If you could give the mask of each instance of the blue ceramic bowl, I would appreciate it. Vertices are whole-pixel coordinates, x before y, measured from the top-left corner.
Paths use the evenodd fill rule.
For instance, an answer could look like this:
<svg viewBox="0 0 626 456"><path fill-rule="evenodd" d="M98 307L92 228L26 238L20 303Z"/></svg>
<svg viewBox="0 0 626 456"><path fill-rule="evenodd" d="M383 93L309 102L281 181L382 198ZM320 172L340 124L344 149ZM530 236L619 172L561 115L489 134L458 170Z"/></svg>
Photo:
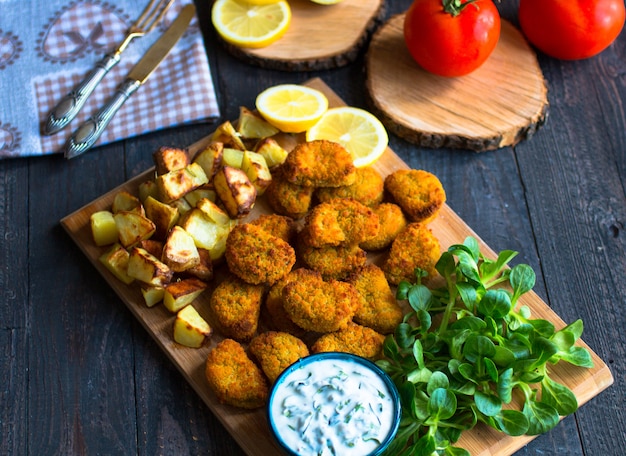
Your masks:
<svg viewBox="0 0 626 456"><path fill-rule="evenodd" d="M361 357L346 353L326 352L308 356L297 361L283 372L276 380L270 393L267 409L268 422L274 438L287 454L296 456L315 455L324 447L333 447L335 452L344 456L373 456L381 454L393 440L398 429L401 415L400 398L396 387L390 377L375 364Z"/></svg>

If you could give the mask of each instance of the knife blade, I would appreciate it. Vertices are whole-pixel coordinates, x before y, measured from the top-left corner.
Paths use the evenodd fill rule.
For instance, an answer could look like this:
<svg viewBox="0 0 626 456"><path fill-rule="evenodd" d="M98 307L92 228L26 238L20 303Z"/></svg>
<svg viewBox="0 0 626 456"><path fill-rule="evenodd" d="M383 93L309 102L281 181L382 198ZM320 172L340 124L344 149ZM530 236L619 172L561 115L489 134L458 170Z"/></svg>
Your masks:
<svg viewBox="0 0 626 456"><path fill-rule="evenodd" d="M65 158L70 159L80 155L90 149L100 136L117 111L132 94L145 82L167 56L171 50L179 40L187 29L195 13L195 8L194 4L188 4L182 10L176 19L161 37L156 41L139 61L131 70L124 81L118 87L115 93L99 111L78 128L68 140L65 151Z"/></svg>

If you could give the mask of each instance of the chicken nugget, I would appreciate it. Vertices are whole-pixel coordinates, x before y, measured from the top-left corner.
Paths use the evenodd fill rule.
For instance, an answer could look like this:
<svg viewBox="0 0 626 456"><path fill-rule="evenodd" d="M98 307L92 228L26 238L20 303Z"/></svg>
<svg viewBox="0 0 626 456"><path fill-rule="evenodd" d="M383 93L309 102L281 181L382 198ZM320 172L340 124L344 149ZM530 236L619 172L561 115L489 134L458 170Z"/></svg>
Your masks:
<svg viewBox="0 0 626 456"><path fill-rule="evenodd" d="M267 401L269 394L269 388L268 381L259 367L249 358L241 344L231 339L224 339L208 354L205 366L205 376L210 387L216 395L220 402L226 404L241 408L252 409L263 407Z"/></svg>
<svg viewBox="0 0 626 456"><path fill-rule="evenodd" d="M379 219L379 228L378 232L375 236L360 243L360 247L367 251L376 251L386 249L393 241L400 232L405 228L408 223L401 208L397 205L392 203L382 203L372 209Z"/></svg>
<svg viewBox="0 0 626 456"><path fill-rule="evenodd" d="M282 166L285 179L294 184L312 187L336 187L354 184L356 177L356 169L353 163L353 159L349 152L340 144L332 141L324 140L314 140L314 141L299 143L288 155Z"/></svg>
<svg viewBox="0 0 626 456"><path fill-rule="evenodd" d="M249 223L260 227L274 236L278 237L286 242L291 243L297 231L295 221L290 217L277 214L263 214Z"/></svg>
<svg viewBox="0 0 626 456"><path fill-rule="evenodd" d="M229 234L226 243L225 258L230 271L245 281L252 284L272 284L286 275L294 266L296 259L295 251L291 245L282 239L271 234L259 226L247 223L235 226Z"/></svg>
<svg viewBox="0 0 626 456"><path fill-rule="evenodd" d="M315 277L311 275L297 281L293 281L285 285L283 293L284 308L290 319L303 329L316 332L331 332L344 328L352 319L360 304L358 292L351 284L332 280L327 282L320 277Z"/></svg>
<svg viewBox="0 0 626 456"><path fill-rule="evenodd" d="M253 357L257 360L266 376L267 376L272 384L282 372L293 363L309 354L308 348L304 342L298 338L288 333L272 331L268 331L258 335L249 343L249 350Z"/></svg>
<svg viewBox="0 0 626 456"><path fill-rule="evenodd" d="M444 188L438 178L433 174L424 170L406 169L402 169L394 172L386 177L384 185L385 189L392 198L404 211L411 222L420 222L424 224L433 220L446 201L446 196Z"/></svg>
<svg viewBox="0 0 626 456"><path fill-rule="evenodd" d="M321 278L321 274L312 270L304 268L298 268L293 270L282 279L270 287L265 300L265 320L267 325L275 330L289 333L298 337L302 337L306 331L294 323L284 309L282 294L283 289L286 284L292 281L297 281L302 279L309 275Z"/></svg>
<svg viewBox="0 0 626 456"><path fill-rule="evenodd" d="M419 268L427 272L430 279L438 275L435 266L440 257L440 244L430 229L419 223L410 223L396 238L392 244L388 257L383 264L382 268L389 282L396 285L403 280L411 281L415 280L415 269Z"/></svg>
<svg viewBox="0 0 626 456"><path fill-rule="evenodd" d="M258 327L260 312L265 290L263 285L250 284L235 276L230 276L216 286L210 298L209 305L211 310L224 335L242 342L248 342L255 334Z"/></svg>
<svg viewBox="0 0 626 456"><path fill-rule="evenodd" d="M357 244L375 236L379 230L379 222L378 217L372 209L353 199L334 199L315 206L306 217L300 235L303 242L313 247L337 246L344 244Z"/></svg>
<svg viewBox="0 0 626 456"><path fill-rule="evenodd" d="M349 322L346 328L320 336L311 347L311 353L330 352L344 352L349 353L366 358L373 361L381 358L385 336L368 327L359 325L353 322Z"/></svg>
<svg viewBox="0 0 626 456"><path fill-rule="evenodd" d="M367 260L367 253L357 245L352 245L330 246L319 248L312 247L301 242L298 248L298 257L306 267L320 273L324 279L342 279L359 267L365 264Z"/></svg>
<svg viewBox="0 0 626 456"><path fill-rule="evenodd" d="M278 214L290 217L297 220L305 216L311 206L315 188L310 186L305 186L294 184L288 181L283 177L282 166L272 173L272 181L265 191L264 195L270 207Z"/></svg>
<svg viewBox="0 0 626 456"><path fill-rule="evenodd" d="M336 187L321 187L316 189L315 194L320 202L325 202L335 198L351 198L356 200L367 206L373 206L378 204L383 200L384 192L384 180L380 174L371 166L356 168L356 175L355 182L351 185Z"/></svg>
<svg viewBox="0 0 626 456"><path fill-rule="evenodd" d="M396 299L395 295L391 289L384 273L379 267L373 264L367 264L350 275L347 279L349 283L353 284L358 291L362 299L360 308L356 313L353 320L357 323L373 329L377 332L383 334L389 334L394 332L396 328L401 322L403 318L403 311Z"/></svg>

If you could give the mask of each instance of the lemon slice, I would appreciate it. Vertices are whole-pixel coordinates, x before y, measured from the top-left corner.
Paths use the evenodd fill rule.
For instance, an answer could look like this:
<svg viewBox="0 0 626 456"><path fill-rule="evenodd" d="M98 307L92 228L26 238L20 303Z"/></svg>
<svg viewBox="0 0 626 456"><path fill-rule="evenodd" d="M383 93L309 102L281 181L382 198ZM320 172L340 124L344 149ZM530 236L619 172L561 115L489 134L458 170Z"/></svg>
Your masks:
<svg viewBox="0 0 626 456"><path fill-rule="evenodd" d="M244 0L218 0L213 4L211 16L213 25L221 37L226 41L237 46L251 48L260 48L270 45L282 37L289 27L291 20L291 10L287 1L283 0L265 4L253 4Z"/></svg>
<svg viewBox="0 0 626 456"><path fill-rule="evenodd" d="M281 84L266 89L257 96L255 104L257 109L267 122L284 132L293 133L303 132L314 126L328 109L328 101L325 95L316 89L294 84Z"/></svg>
<svg viewBox="0 0 626 456"><path fill-rule="evenodd" d="M311 0L312 2L323 5L330 5L339 3L343 0Z"/></svg>
<svg viewBox="0 0 626 456"><path fill-rule="evenodd" d="M374 115L362 109L351 107L330 108L315 125L306 132L306 141L322 139L334 141L344 146L353 157L355 167L363 167L373 164L384 152L388 144L388 135L383 125Z"/></svg>

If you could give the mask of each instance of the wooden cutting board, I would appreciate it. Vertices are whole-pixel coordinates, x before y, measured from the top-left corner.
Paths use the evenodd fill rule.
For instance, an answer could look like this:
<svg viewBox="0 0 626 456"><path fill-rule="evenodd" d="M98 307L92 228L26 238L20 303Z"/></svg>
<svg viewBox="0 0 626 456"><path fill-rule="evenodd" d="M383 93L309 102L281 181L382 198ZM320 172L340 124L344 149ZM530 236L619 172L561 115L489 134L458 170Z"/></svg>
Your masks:
<svg viewBox="0 0 626 456"><path fill-rule="evenodd" d="M530 137L546 120L548 112L547 87L535 54L519 30L506 20L502 21L501 36L494 52L480 68L466 76L451 78L434 75L422 69L411 57L404 41L403 32L404 14L393 17L378 30L372 38L366 58L367 88L373 111L390 131L412 143L425 147L467 149L479 152L511 146Z"/></svg>
<svg viewBox="0 0 626 456"><path fill-rule="evenodd" d="M176 344L171 337L174 318L161 304L151 308L145 306L138 284L127 286L110 274L99 261L97 257L106 249L96 247L92 239L89 222L90 215L97 210L110 209L115 194L123 189L137 195L138 185L153 176L154 169L150 169L125 183L62 219L61 225L78 246L182 374L209 408L219 419L249 456L263 456L280 454L280 450L271 437L264 410L249 411L238 409L220 404L208 386L204 376L205 361L208 353L222 338L219 334L214 334L209 344L199 349L186 348ZM552 378L568 386L574 392L581 406L614 382L608 366L592 351L594 368L584 369L561 363L551 369ZM534 437L506 437L482 425L463 435L459 445L469 450L473 456L505 456L514 453ZM440 215L429 225L440 242L443 250L453 243L460 243L468 236L473 236L480 241L482 252L494 258L494 253L448 206L444 206ZM522 303L529 306L535 317L549 320L559 329L566 325L533 291L520 298ZM408 167L389 147L374 167L383 175ZM306 84L322 91L327 95L331 106L339 106L345 103L319 79L313 79ZM204 293L193 304L202 316L211 321L208 311L209 293ZM261 198L248 218L253 219L270 210ZM209 142L208 137L188 147L191 156ZM283 138L284 147L292 148L297 137L290 135Z"/></svg>
<svg viewBox="0 0 626 456"><path fill-rule="evenodd" d="M308 0L289 0L292 16L290 27L283 37L265 48L251 49L242 48L222 42L231 54L250 64L265 68L289 71L305 71L338 68L355 60L375 29L382 23L385 12L385 0L345 0L333 5L321 5Z"/></svg>

